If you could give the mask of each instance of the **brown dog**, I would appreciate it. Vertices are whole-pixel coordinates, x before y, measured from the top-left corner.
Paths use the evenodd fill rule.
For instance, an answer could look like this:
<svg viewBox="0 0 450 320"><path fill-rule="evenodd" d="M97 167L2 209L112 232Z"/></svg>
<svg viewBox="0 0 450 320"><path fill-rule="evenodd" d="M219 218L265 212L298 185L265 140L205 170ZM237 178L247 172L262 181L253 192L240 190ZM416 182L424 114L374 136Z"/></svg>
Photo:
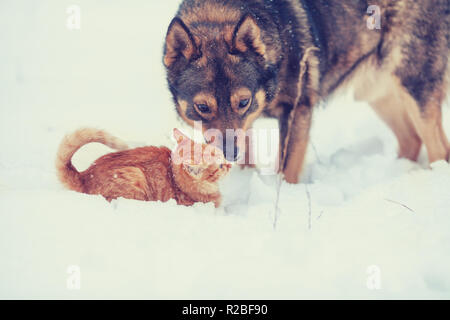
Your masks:
<svg viewBox="0 0 450 320"><path fill-rule="evenodd" d="M441 105L446 95L450 39L450 5L448 0L375 0L371 1L357 0L184 0L169 27L165 43L164 58L168 81L179 115L191 125L196 121L202 121L203 130L217 128L225 135L227 129L249 129L255 119L263 115L278 118L280 131L281 168L287 181L293 183L298 182L308 142L313 107L338 89L349 85L355 88L356 99L368 101L397 136L399 145L399 155L416 161L422 143L426 146L430 162L449 158L450 146L441 124ZM233 148L224 150L228 160L237 158L243 147L237 144Z"/></svg>

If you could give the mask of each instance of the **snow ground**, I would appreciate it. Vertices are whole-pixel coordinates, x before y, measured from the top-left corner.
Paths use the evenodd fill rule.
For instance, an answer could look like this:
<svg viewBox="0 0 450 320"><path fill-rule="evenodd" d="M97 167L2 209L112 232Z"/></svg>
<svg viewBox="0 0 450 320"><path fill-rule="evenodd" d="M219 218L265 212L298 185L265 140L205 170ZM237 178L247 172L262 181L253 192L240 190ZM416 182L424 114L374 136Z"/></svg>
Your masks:
<svg viewBox="0 0 450 320"><path fill-rule="evenodd" d="M26 1L2 0L0 4L0 70L0 298L138 298L205 299L388 298L450 298L450 165L438 162L430 171L423 153L419 164L396 158L396 140L365 103L354 103L347 94L333 98L326 107L317 109L302 185L282 185L278 226L273 230L275 191L273 176L262 176L253 170L234 170L223 183L224 207L216 210L212 204L178 208L174 203L147 203L121 199L110 204L101 198L64 190L57 181L53 164L57 146L64 134L81 126L101 127L133 144L171 145L170 132L173 127L186 128L176 117L165 82L160 58L165 30L180 1L101 1L77 0L82 16L81 31L70 31L65 28L66 8L73 2L57 0ZM82 169L108 149L94 144L82 149L75 157L75 164ZM70 265L80 266L82 290L69 290L66 285ZM377 275L377 270L382 287L372 291L367 283ZM449 103L444 107L445 127L450 136ZM274 122L263 120L256 125L261 128L274 126Z"/></svg>

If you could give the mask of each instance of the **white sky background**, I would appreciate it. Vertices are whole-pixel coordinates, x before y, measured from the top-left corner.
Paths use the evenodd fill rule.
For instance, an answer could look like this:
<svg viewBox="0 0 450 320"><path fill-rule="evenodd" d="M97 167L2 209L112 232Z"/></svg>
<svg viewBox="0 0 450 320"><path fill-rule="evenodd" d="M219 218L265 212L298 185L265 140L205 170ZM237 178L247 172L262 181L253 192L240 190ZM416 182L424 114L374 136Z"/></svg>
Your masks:
<svg viewBox="0 0 450 320"><path fill-rule="evenodd" d="M21 138L32 135L33 127L40 126L77 128L81 125L100 126L126 138L134 135L142 139L150 133L150 129L165 127L167 134L174 123L174 109L165 81L162 60L164 37L171 18L177 10L179 1L88 1L47 1L43 0L31 1L1 0L0 5L0 36L2 43L0 53L0 71L1 139L12 137L10 129L4 122L14 122ZM66 28L66 7L76 3L81 9L81 31L71 31ZM131 126L135 131L125 130Z"/></svg>

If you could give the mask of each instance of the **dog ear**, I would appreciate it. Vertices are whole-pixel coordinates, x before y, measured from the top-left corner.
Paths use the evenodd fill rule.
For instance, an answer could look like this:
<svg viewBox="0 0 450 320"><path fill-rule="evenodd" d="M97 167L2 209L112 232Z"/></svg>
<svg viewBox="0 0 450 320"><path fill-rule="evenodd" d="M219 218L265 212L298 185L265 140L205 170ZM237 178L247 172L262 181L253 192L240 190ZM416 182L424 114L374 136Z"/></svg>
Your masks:
<svg viewBox="0 0 450 320"><path fill-rule="evenodd" d="M247 14L240 20L235 29L233 33L232 43L231 50L232 53L243 53L252 50L261 56L265 56L266 52L266 47L262 40L261 31L255 20L251 14Z"/></svg>
<svg viewBox="0 0 450 320"><path fill-rule="evenodd" d="M180 18L177 17L172 20L167 32L165 45L164 56L164 64L168 69L172 66L174 62L183 57L188 61L192 58L197 55L198 51L195 41L191 33L188 28Z"/></svg>

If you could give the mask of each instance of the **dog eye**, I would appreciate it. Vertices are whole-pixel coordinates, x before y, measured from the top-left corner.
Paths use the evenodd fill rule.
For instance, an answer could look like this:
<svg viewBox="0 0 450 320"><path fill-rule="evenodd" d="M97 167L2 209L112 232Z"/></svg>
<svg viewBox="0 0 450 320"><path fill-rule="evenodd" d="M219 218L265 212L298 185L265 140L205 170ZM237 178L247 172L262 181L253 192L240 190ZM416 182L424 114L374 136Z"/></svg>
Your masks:
<svg viewBox="0 0 450 320"><path fill-rule="evenodd" d="M198 110L202 113L210 113L211 111L211 110L207 105L203 104L197 104L197 106Z"/></svg>
<svg viewBox="0 0 450 320"><path fill-rule="evenodd" d="M244 99L240 101L239 104L239 108L242 109L246 107L247 107L248 103L249 105L250 99Z"/></svg>

